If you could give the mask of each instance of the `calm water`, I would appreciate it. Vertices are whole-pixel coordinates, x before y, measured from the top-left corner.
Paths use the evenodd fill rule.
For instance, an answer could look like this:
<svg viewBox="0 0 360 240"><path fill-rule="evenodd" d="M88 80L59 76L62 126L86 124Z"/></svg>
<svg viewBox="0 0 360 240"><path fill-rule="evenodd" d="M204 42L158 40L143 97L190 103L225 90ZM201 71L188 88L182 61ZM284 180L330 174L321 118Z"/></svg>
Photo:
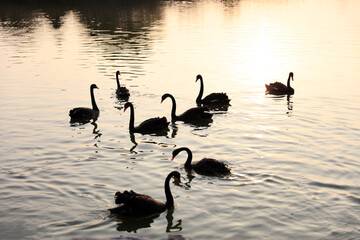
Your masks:
<svg viewBox="0 0 360 240"><path fill-rule="evenodd" d="M68 1L66 5L44 1L1 1L0 6L0 132L0 239L68 239L78 237L111 238L119 236L158 239L174 234L196 239L360 239L360 150L360 96L359 92L360 68L360 0L215 1L156 1L132 2L110 1ZM115 97L115 70L122 71L121 83L129 88L135 108L135 123L154 116L170 116L170 101L159 102L163 93L172 93L178 101L178 113L194 106L199 87L194 78L201 72L205 82L205 94L213 92L227 92L231 99L231 107L216 112L210 125L198 126L175 122L166 136L136 134L132 140L128 131L129 111L123 112L124 103ZM113 196L117 190L131 189L165 200L163 187L165 176L174 169L182 173L182 184L170 183L176 204L175 210L147 219L120 219L109 215L108 208L115 206ZM195 160L207 156L224 160L234 171L228 177L209 177L188 173L183 169L184 153L171 162L171 152L182 145L192 148ZM90 106L89 85L95 82L100 89L94 92L101 114L95 123L76 126L70 126L68 112L73 107ZM275 81L285 82L290 71L294 72L294 95L289 98L264 95L264 84Z"/></svg>

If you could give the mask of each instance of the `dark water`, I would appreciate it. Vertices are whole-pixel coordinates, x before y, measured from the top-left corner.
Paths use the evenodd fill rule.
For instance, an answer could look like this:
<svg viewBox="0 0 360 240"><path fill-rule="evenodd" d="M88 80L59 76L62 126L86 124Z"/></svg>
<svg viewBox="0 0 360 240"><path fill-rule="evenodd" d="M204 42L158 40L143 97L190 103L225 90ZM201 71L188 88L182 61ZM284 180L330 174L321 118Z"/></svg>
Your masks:
<svg viewBox="0 0 360 240"><path fill-rule="evenodd" d="M0 141L0 239L67 239L79 237L107 238L126 237L161 239L172 233L195 239L359 239L360 190L359 179L360 99L359 95L360 53L359 2L355 0L283 1L110 1L0 1L0 99L1 105L0 130L2 134ZM130 100L135 105L135 123L157 116L170 117L170 101L159 102L164 93L172 93L177 100L179 113L194 106L199 87L194 78L200 73L205 78L205 95L214 92L227 92L231 99L231 107L214 112L213 121L207 124L195 125L178 122L171 124L165 136L135 134L132 139L128 131L129 111L123 112L124 102L115 97L115 73L118 69L122 72L121 83L130 89ZM174 169L182 174L182 184L170 183L175 202L175 210L145 219L120 219L110 215L107 209L114 206L113 194L119 190L131 189L165 200L163 187L165 176ZM209 177L187 172L182 166L186 158L183 154L171 162L171 152L182 145L192 149L195 161L207 156L222 160L232 168L232 174L224 177ZM69 123L68 111L74 107L90 106L89 87L93 82L99 86L94 94L101 113L96 123L73 126ZM265 83L277 81L285 82L290 71L294 72L294 95L289 97L265 95Z"/></svg>

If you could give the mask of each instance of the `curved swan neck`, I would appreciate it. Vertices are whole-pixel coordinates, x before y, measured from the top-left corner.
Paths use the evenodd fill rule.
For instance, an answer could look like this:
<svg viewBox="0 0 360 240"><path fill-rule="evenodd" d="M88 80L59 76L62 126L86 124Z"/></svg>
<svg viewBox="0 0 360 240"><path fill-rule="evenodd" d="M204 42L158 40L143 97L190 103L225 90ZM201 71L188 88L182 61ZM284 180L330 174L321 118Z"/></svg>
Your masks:
<svg viewBox="0 0 360 240"><path fill-rule="evenodd" d="M183 147L179 148L173 151L173 155L172 159L174 159L180 152L185 151L187 152L188 156L186 161L184 165L186 169L190 169L192 168L191 164L192 160L192 153L190 149L186 147Z"/></svg>
<svg viewBox="0 0 360 240"><path fill-rule="evenodd" d="M193 156L192 155L192 151L191 153L190 149L186 148L184 150L188 153L188 157L186 161L184 166L186 167L184 168L191 169L191 164Z"/></svg>
<svg viewBox="0 0 360 240"><path fill-rule="evenodd" d="M202 76L199 76L198 78L200 81L200 90L197 98L196 99L196 103L199 104L201 103L201 99L203 94L203 90L204 88Z"/></svg>
<svg viewBox="0 0 360 240"><path fill-rule="evenodd" d="M116 73L117 89L120 89L120 85L119 78L120 73L118 70Z"/></svg>
<svg viewBox="0 0 360 240"><path fill-rule="evenodd" d="M95 101L94 92L94 87L92 87L90 88L91 100L93 110L99 110L97 105Z"/></svg>
<svg viewBox="0 0 360 240"><path fill-rule="evenodd" d="M172 105L171 116L172 120L175 120L179 117L177 116L176 115L176 102L174 97L170 94L166 95L171 98L170 99L172 100Z"/></svg>
<svg viewBox="0 0 360 240"><path fill-rule="evenodd" d="M170 190L169 182L173 175L171 174L169 174L165 180L164 189L165 189L166 203L166 208L169 208L173 206L174 204L174 202L172 194Z"/></svg>
<svg viewBox="0 0 360 240"><path fill-rule="evenodd" d="M132 104L129 105L130 109L130 113L129 128L130 132L133 132L135 130L134 123L134 108Z"/></svg>

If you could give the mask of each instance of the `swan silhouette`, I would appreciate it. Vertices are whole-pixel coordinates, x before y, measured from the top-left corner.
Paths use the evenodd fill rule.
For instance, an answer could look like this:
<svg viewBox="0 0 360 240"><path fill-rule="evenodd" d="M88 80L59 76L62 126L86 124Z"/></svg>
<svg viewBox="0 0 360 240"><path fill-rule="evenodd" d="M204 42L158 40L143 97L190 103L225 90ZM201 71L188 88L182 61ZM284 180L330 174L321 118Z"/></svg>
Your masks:
<svg viewBox="0 0 360 240"><path fill-rule="evenodd" d="M287 85L284 84L280 82L270 83L269 85L265 84L266 90L267 93L275 95L280 95L287 94L291 95L294 94L294 90L290 85L290 79L294 80L293 76L293 72L290 72L288 77L287 84Z"/></svg>
<svg viewBox="0 0 360 240"><path fill-rule="evenodd" d="M127 102L124 107L124 112L128 108L130 108L130 112L129 131L131 132L135 132L144 134L149 133L155 133L162 130L166 129L168 127L169 123L166 118L167 117L158 118L160 117L151 118L144 121L137 126L135 128L134 123L134 108L132 103L128 102Z"/></svg>
<svg viewBox="0 0 360 240"><path fill-rule="evenodd" d="M192 162L192 153L190 149L186 147L180 147L182 148L175 149L172 154L172 160L182 151L186 151L188 155L188 157L184 165L185 169L189 170L193 170L196 172L200 174L207 175L213 175L226 174L230 173L231 169L225 164L224 163L212 158L204 158L199 161L195 162Z"/></svg>
<svg viewBox="0 0 360 240"><path fill-rule="evenodd" d="M185 121L183 122L192 121L196 121L210 119L212 116L212 114L208 112L210 110L206 107L198 107L190 108L180 115L176 115L176 102L174 97L170 94L167 93L162 96L161 101L162 103L166 98L170 98L172 100L172 104L171 117L172 121Z"/></svg>
<svg viewBox="0 0 360 240"><path fill-rule="evenodd" d="M129 90L125 87L121 87L120 84L119 79L120 71L117 71L116 74L117 87L116 94L118 98L128 98L130 95Z"/></svg>
<svg viewBox="0 0 360 240"><path fill-rule="evenodd" d="M229 104L230 100L227 95L226 93L212 93L208 95L204 98L202 99L204 88L203 79L201 75L199 73L196 78L196 83L199 79L200 81L200 90L197 98L196 99L196 103L199 104L210 105L214 105Z"/></svg>
<svg viewBox="0 0 360 240"><path fill-rule="evenodd" d="M169 173L165 180L164 188L165 190L166 202L161 202L156 200L150 196L143 194L139 194L131 190L130 191L118 192L115 193L115 204L122 204L117 207L109 209L110 213L118 214L126 216L141 216L154 214L163 212L168 209L172 208L174 205L174 200L172 194L170 190L169 182L172 177L176 179L181 183L180 172L174 171Z"/></svg>
<svg viewBox="0 0 360 240"><path fill-rule="evenodd" d="M75 122L79 121L80 122L84 122L91 119L97 119L97 118L99 115L99 109L95 101L94 93L94 89L97 88L96 84L92 84L90 87L90 94L91 98L92 108L84 107L78 107L73 109L69 111L69 115L71 118L71 122Z"/></svg>

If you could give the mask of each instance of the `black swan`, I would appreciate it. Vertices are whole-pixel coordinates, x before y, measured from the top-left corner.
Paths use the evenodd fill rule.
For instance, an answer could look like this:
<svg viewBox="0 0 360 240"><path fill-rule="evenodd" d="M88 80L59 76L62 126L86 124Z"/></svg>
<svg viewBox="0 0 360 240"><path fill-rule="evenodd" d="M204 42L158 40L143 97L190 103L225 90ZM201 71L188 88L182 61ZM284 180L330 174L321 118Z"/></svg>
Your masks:
<svg viewBox="0 0 360 240"><path fill-rule="evenodd" d="M191 108L185 111L185 112L178 116L176 114L176 102L174 97L170 94L167 93L162 96L161 102L163 102L167 97L171 98L172 102L172 106L171 115L172 121L178 121L178 120L186 122L187 121L199 121L209 119L213 116L211 115L213 114L206 112L210 110L206 107L197 107Z"/></svg>
<svg viewBox="0 0 360 240"><path fill-rule="evenodd" d="M91 98L92 108L82 107L75 108L69 111L69 116L71 117L71 121L91 119L96 119L99 115L99 109L95 101L94 94L94 88L98 88L95 83L90 86L90 92Z"/></svg>
<svg viewBox="0 0 360 240"><path fill-rule="evenodd" d="M154 199L150 196L143 194L139 194L131 190L130 191L118 192L115 193L115 204L122 204L117 207L108 210L112 213L128 216L141 216L154 214L163 212L168 209L174 207L174 202L173 197L170 190L169 183L170 179L173 177L181 183L180 173L176 171L172 171L174 172L169 173L165 180L165 186L164 184L165 191L166 201L165 203L158 201Z"/></svg>
<svg viewBox="0 0 360 240"><path fill-rule="evenodd" d="M117 71L116 74L117 88L116 93L117 97L122 98L128 98L130 95L129 90L125 87L120 87L119 77L120 73L120 71Z"/></svg>
<svg viewBox="0 0 360 240"><path fill-rule="evenodd" d="M190 170L192 169L196 172L200 174L209 175L213 175L226 174L230 173L231 169L225 164L223 162L219 162L218 160L210 158L203 158L202 160L195 162L191 163L192 161L192 153L190 149L186 147L182 147L182 148L175 149L172 154L172 160L182 151L186 151L188 155L188 157L184 165L186 169Z"/></svg>
<svg viewBox="0 0 360 240"><path fill-rule="evenodd" d="M293 72L290 72L289 75L287 82L287 85L283 85L285 84L278 82L268 84L270 85L265 84L266 90L269 94L279 95L288 94L294 94L294 90L290 85L290 77L293 81Z"/></svg>
<svg viewBox="0 0 360 240"><path fill-rule="evenodd" d="M130 115L129 128L130 132L145 133L155 133L159 131L167 128L169 124L167 121L166 117L158 118L160 117L151 118L144 121L136 127L134 127L134 108L132 103L128 102L127 102L124 107L124 111L126 111L126 109L130 107Z"/></svg>
<svg viewBox="0 0 360 240"><path fill-rule="evenodd" d="M214 105L229 104L230 100L227 95L226 93L212 93L208 95L203 99L201 99L203 94L204 88L203 79L201 75L199 73L196 78L196 83L199 79L200 81L200 90L197 98L196 99L196 103L199 104L210 105Z"/></svg>

